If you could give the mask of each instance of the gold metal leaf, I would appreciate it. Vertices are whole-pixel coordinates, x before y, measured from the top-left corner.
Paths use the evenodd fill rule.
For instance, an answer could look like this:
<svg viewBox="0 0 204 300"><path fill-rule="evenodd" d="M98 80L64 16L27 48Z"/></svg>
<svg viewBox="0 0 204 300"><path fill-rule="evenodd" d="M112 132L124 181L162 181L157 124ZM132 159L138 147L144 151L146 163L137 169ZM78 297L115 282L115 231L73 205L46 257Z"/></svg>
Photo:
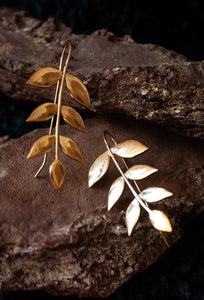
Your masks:
<svg viewBox="0 0 204 300"><path fill-rule="evenodd" d="M70 157L74 159L80 161L78 162L84 163L84 161L81 153L77 144L70 138L63 136L60 135L59 138L59 142L63 152Z"/></svg>
<svg viewBox="0 0 204 300"><path fill-rule="evenodd" d="M147 150L148 149L146 146L135 140L127 140L127 141L120 143L112 147L111 149L113 153L120 157L127 158L131 158Z"/></svg>
<svg viewBox="0 0 204 300"><path fill-rule="evenodd" d="M124 189L125 183L123 177L121 176L122 177L118 177L113 183L110 188L108 198L108 212L118 200L122 194Z"/></svg>
<svg viewBox="0 0 204 300"><path fill-rule="evenodd" d="M110 162L110 157L107 152L105 152L97 158L91 166L89 170L88 181L89 187L93 186L93 184L94 184L98 181L104 176L108 169Z"/></svg>
<svg viewBox="0 0 204 300"><path fill-rule="evenodd" d="M44 103L37 107L30 115L26 121L29 122L46 121L53 117L56 114L57 110L57 104L51 103L47 102L49 103Z"/></svg>
<svg viewBox="0 0 204 300"><path fill-rule="evenodd" d="M168 197L172 196L174 194L168 191L163 188L157 187L151 187L142 191L139 196L144 200L150 203L152 202L156 202Z"/></svg>
<svg viewBox="0 0 204 300"><path fill-rule="evenodd" d="M140 206L137 200L138 199L134 199L130 204L127 209L126 212L126 225L128 230L128 234L129 236L131 235L132 231L136 224L139 218L140 214Z"/></svg>
<svg viewBox="0 0 204 300"><path fill-rule="evenodd" d="M76 77L72 75L68 74L66 74L66 81L67 87L74 99L81 104L87 107L91 106L90 105L90 100L88 92L84 84Z"/></svg>
<svg viewBox="0 0 204 300"><path fill-rule="evenodd" d="M53 135L45 135L36 140L31 149L29 154L28 154L27 158L29 158L41 155L45 153L49 152L54 144L55 140L55 136Z"/></svg>
<svg viewBox="0 0 204 300"><path fill-rule="evenodd" d="M144 178L148 176L157 171L159 170L157 169L147 165L135 165L127 170L125 174L128 179L135 180L139 180Z"/></svg>
<svg viewBox="0 0 204 300"><path fill-rule="evenodd" d="M62 105L61 110L62 116L65 121L66 122L71 126L74 128L75 128L84 132L86 132L86 129L83 120L80 115L76 110L69 106Z"/></svg>
<svg viewBox="0 0 204 300"><path fill-rule="evenodd" d="M167 216L162 211L154 210L149 214L149 217L152 224L156 229L167 232L171 232L172 231L172 227L170 222Z"/></svg>
<svg viewBox="0 0 204 300"><path fill-rule="evenodd" d="M56 189L60 189L61 185L62 186L65 176L65 169L63 165L59 159L55 159L51 165L49 171L51 180Z"/></svg>
<svg viewBox="0 0 204 300"><path fill-rule="evenodd" d="M57 83L58 80L61 79L62 75L62 71L59 70L51 67L46 67L38 70L33 74L27 82L27 84L40 87L48 87L56 83Z"/></svg>

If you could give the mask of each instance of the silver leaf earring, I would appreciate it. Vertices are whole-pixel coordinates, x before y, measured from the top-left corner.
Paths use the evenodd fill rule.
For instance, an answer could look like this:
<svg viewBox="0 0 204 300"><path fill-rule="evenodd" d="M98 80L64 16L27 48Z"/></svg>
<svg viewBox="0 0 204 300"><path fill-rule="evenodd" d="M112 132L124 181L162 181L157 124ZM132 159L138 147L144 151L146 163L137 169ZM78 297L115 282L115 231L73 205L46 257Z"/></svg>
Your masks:
<svg viewBox="0 0 204 300"><path fill-rule="evenodd" d="M128 234L130 236L134 228L138 221L140 214L140 207L143 207L149 215L150 222L156 229L160 231L162 237L166 245L169 246L162 232L171 232L172 228L171 224L165 213L159 210L151 210L148 204L151 203L156 202L173 195L172 193L161 187L149 187L142 191L140 189L136 181L143 179L159 170L148 165L137 164L129 168L124 158L131 158L142 153L148 149L145 145L135 140L128 140L121 143L117 143L113 136L108 131L104 131L103 137L107 150L96 159L89 169L88 182L90 187L91 187L104 176L108 169L111 157L121 176L114 180L109 190L108 197L108 203L107 208L109 210L115 205L122 195L126 183L134 198L127 208L125 217ZM127 171L124 173L118 163L116 157L121 157ZM110 147L107 139L108 135L114 144L114 146Z"/></svg>

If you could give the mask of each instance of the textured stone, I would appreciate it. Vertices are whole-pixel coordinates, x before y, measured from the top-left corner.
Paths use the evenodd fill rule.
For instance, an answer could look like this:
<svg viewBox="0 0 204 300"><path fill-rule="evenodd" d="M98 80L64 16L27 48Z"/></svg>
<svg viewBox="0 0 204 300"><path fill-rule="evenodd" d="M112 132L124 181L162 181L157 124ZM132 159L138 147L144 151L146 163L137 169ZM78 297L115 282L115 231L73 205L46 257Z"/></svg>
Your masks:
<svg viewBox="0 0 204 300"><path fill-rule="evenodd" d="M54 93L54 88L42 89L25 85L26 81L36 69L46 66L58 66L62 46L67 39L71 40L73 46L72 55L69 66L69 72L80 77L87 86L90 94L92 104L89 111L101 114L112 114L150 121L157 124L161 124L177 133L193 137L203 138L204 117L203 110L203 96L204 82L203 62L196 62L188 61L184 56L156 45L148 44L143 45L134 42L130 36L119 38L104 29L99 30L88 36L72 34L71 29L55 19L51 18L44 22L31 18L24 12L14 12L7 9L0 9L1 20L0 25L1 30L0 43L0 91L10 97L42 102L52 101ZM68 104L73 103L67 91L64 90L63 101Z"/></svg>
<svg viewBox="0 0 204 300"><path fill-rule="evenodd" d="M86 121L87 133L82 133L70 128L66 124L60 127L60 134L73 138L78 144L84 156L86 164L82 165L60 153L60 157L66 169L66 177L62 189L58 191L54 189L49 179L48 168L54 157L53 150L48 157L48 162L39 179L34 179L33 175L41 163L42 157L25 160L30 148L36 139L46 133L46 129L37 130L25 135L19 139L10 141L0 147L0 202L1 206L0 227L1 236L0 245L1 252L0 279L2 291L43 289L52 294L85 296L94 297L106 297L116 290L134 274L143 270L156 261L161 254L166 251L166 247L159 233L151 226L146 213L143 210L138 224L131 237L128 238L124 220L124 212L132 197L127 189L119 202L111 211L107 212L107 197L109 188L112 182L118 175L116 168L111 164L109 171L93 188L88 189L87 177L89 167L98 156L105 151L105 147L102 136L104 129L109 130L119 142L129 139L136 139L149 147L148 151L128 161L129 166L138 163L148 164L159 169L159 172L139 182L139 187L144 188L150 186L161 186L175 194L171 197L150 206L162 210L169 216L173 226L173 232L165 235L170 245L174 244L182 234L182 225L190 218L203 210L203 202L204 190L202 183L203 171L203 141L179 136L168 132L160 127L146 124L136 121L116 119L91 118Z"/></svg>

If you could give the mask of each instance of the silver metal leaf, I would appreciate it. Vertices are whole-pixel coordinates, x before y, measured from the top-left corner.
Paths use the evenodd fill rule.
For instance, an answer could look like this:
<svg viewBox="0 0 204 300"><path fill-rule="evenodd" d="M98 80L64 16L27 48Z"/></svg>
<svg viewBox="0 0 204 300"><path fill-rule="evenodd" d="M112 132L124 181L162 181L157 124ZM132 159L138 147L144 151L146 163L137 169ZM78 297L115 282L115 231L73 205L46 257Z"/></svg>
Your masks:
<svg viewBox="0 0 204 300"><path fill-rule="evenodd" d="M123 192L125 184L123 177L121 176L122 177L118 177L112 184L109 191L108 198L108 212L118 200L121 196Z"/></svg>
<svg viewBox="0 0 204 300"><path fill-rule="evenodd" d="M102 178L107 171L110 163L110 157L107 152L105 152L97 158L91 166L89 170L88 181L89 187L93 186L94 184Z"/></svg>
<svg viewBox="0 0 204 300"><path fill-rule="evenodd" d="M130 204L127 209L126 212L126 225L128 230L128 234L129 236L131 235L132 231L136 224L139 218L140 214L140 206L137 200L138 199L134 199Z"/></svg>
<svg viewBox="0 0 204 300"><path fill-rule="evenodd" d="M139 196L144 200L150 203L152 202L156 202L168 197L172 196L174 194L168 191L163 188L157 187L151 187L142 191Z"/></svg>
<svg viewBox="0 0 204 300"><path fill-rule="evenodd" d="M113 153L120 157L127 158L131 158L147 150L148 149L146 146L135 140L127 140L127 141L120 143L112 147L111 149Z"/></svg>
<svg viewBox="0 0 204 300"><path fill-rule="evenodd" d="M139 180L144 178L148 176L157 171L159 170L157 169L147 165L135 165L127 170L125 174L128 179L135 180Z"/></svg>
<svg viewBox="0 0 204 300"><path fill-rule="evenodd" d="M156 229L167 232L171 232L172 231L172 227L170 222L166 214L161 211L155 210L153 210L149 215L150 220L152 224Z"/></svg>

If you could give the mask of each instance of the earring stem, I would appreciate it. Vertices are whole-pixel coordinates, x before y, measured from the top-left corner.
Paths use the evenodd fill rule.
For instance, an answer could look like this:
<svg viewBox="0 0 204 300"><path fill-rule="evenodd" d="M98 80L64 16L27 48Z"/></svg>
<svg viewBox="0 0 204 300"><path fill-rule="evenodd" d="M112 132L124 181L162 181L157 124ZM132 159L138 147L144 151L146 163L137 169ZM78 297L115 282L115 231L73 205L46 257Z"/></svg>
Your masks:
<svg viewBox="0 0 204 300"><path fill-rule="evenodd" d="M71 54L71 45L70 41L68 42L69 46L69 50L68 54L63 71L63 72L60 84L58 95L58 103L57 116L56 120L55 135L55 158L58 159L59 155L59 126L60 122L61 108L62 95L63 87L65 79L68 66L69 61Z"/></svg>

